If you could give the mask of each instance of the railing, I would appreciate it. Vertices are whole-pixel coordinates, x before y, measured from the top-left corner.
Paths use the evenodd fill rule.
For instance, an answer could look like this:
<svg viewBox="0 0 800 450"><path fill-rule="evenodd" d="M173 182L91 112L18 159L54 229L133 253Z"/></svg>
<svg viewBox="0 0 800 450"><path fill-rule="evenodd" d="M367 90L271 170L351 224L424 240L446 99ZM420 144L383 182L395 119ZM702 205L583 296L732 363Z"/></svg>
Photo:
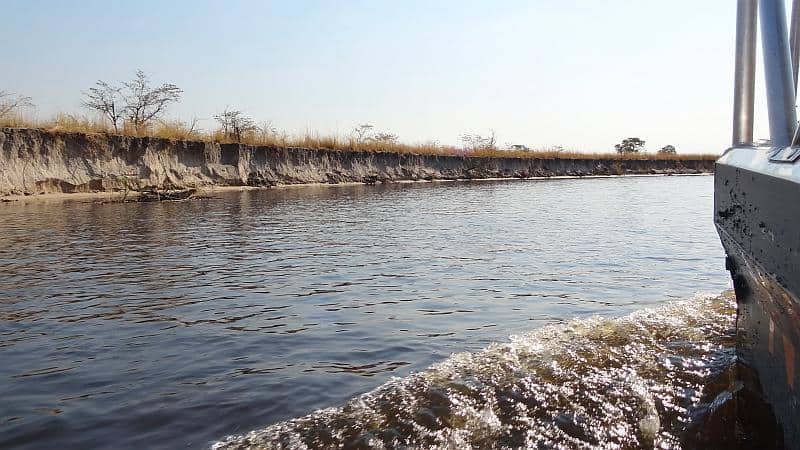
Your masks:
<svg viewBox="0 0 800 450"><path fill-rule="evenodd" d="M755 90L757 18L760 18L762 47L766 88L771 147L771 159L777 161L793 161L800 157L800 147L794 149L790 148L800 144L800 134L795 109L798 69L800 65L800 0L793 0L791 22L791 31L787 32L784 0L738 0L735 73L733 132L733 146L753 146L754 98Z"/></svg>

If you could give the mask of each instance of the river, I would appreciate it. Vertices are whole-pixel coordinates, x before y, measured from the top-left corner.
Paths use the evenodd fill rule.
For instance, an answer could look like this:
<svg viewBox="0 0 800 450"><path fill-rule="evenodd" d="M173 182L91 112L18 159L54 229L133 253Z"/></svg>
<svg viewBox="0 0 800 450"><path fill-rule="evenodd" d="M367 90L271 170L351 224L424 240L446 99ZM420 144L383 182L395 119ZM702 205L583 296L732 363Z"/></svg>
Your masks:
<svg viewBox="0 0 800 450"><path fill-rule="evenodd" d="M353 446L479 447L540 445L679 448L692 410L703 402L704 384L725 371L732 361L733 304L719 293L730 287L723 251L712 224L713 177L679 176L304 187L213 193L207 198L178 202L118 204L85 200L0 203L0 448L155 448Z"/></svg>

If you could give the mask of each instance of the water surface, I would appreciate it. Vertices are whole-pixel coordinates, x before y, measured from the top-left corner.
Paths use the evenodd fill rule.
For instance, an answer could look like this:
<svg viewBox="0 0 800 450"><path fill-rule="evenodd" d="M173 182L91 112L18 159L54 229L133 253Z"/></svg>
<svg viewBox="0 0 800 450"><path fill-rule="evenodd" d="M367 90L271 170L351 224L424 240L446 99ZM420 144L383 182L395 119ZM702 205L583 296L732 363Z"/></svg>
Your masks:
<svg viewBox="0 0 800 450"><path fill-rule="evenodd" d="M395 377L404 377L442 362L455 352L478 352L511 336L589 316L618 317L704 292L719 292L729 287L722 250L712 224L712 177L628 177L599 179L319 187L219 193L208 199L171 203L125 204L20 202L0 205L0 412L0 447L29 448L155 448L204 447L219 439L313 413L316 409L341 405Z"/></svg>

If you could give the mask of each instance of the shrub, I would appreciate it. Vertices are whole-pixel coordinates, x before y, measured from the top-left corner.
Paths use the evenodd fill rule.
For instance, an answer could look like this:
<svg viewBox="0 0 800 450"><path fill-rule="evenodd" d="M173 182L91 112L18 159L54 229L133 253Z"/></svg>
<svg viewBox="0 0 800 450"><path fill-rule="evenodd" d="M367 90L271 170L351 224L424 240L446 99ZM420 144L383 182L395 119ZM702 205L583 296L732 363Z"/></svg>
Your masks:
<svg viewBox="0 0 800 450"><path fill-rule="evenodd" d="M621 154L630 153L638 153L644 147L645 141L641 140L642 139L635 137L625 139L619 144L615 145L616 152Z"/></svg>

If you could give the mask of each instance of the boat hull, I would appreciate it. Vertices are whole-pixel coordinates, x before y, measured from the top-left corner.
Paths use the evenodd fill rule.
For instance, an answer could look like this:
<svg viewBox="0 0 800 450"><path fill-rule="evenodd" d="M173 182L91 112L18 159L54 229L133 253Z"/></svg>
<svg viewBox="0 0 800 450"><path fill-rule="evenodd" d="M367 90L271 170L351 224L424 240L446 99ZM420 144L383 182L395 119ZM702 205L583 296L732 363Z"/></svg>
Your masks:
<svg viewBox="0 0 800 450"><path fill-rule="evenodd" d="M748 386L759 391L770 405L783 434L781 441L788 448L800 448L800 317L800 217L800 183L794 179L791 165L778 165L764 161L765 151L753 149L732 149L717 163L715 175L715 222L727 255L727 267L732 277L738 305L737 328L737 353L741 363L753 369L757 374L761 386ZM759 155L760 161L752 159L754 154Z"/></svg>

